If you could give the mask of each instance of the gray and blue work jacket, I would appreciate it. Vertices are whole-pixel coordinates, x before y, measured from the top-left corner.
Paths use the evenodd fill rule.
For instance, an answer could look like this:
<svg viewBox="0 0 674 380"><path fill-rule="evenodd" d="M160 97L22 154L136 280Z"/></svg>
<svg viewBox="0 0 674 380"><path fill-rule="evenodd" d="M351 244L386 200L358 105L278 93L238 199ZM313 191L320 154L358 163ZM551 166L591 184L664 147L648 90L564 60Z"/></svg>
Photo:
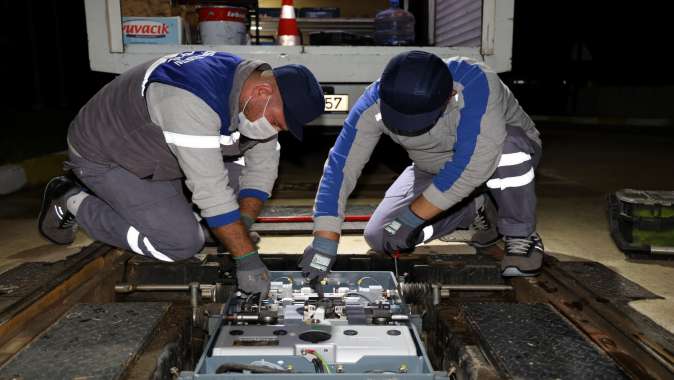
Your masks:
<svg viewBox="0 0 674 380"><path fill-rule="evenodd" d="M107 165L119 165L141 178L157 181L172 180L185 177L185 183L192 193L192 200L200 209L209 226L216 227L240 220L238 198L253 197L265 200L270 196L278 171L280 148L276 137L263 141L244 139L238 131L239 97L243 84L253 71L271 69L267 63L245 60L227 53L205 51L174 54L137 66L120 75L102 89L81 109L69 128L68 141L71 151L91 161ZM223 156L228 160L245 160L240 180L238 197L230 186Z"/></svg>
<svg viewBox="0 0 674 380"><path fill-rule="evenodd" d="M445 210L456 204L489 179L498 165L506 135L506 125L522 128L530 139L541 146L539 134L532 120L524 111L509 89L491 69L484 64L460 56L446 60L453 78L456 95L451 98L447 109L433 128L419 136L401 136L390 131L383 123L380 111L379 80L371 84L350 111L334 146L330 151L319 186L314 205L314 230L329 231L340 233L347 199L353 190L364 166L368 161L376 145L384 133L406 150L412 162L418 169L434 175L433 183L423 191L423 196L437 208Z"/></svg>

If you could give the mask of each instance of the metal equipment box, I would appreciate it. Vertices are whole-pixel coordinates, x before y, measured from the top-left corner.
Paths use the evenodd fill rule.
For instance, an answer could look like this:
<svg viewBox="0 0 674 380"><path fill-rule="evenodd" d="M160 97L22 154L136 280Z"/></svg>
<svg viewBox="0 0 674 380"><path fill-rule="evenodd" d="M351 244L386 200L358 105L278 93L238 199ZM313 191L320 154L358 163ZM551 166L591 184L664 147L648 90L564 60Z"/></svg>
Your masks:
<svg viewBox="0 0 674 380"><path fill-rule="evenodd" d="M674 257L674 191L649 191L629 189L623 189L609 195L609 223L612 236L619 248L628 255L635 254L655 258Z"/></svg>

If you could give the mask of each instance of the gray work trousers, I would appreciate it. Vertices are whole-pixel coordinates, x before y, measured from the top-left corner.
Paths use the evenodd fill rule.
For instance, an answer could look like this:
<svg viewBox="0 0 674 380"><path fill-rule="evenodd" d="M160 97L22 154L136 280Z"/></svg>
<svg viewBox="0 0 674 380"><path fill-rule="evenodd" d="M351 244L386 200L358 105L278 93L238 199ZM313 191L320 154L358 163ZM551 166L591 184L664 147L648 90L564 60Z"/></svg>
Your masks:
<svg viewBox="0 0 674 380"><path fill-rule="evenodd" d="M517 127L507 127L507 133L498 167L486 183L486 187L498 206L497 228L500 233L507 236L528 236L536 230L536 201L534 171L540 160L542 153L541 147L526 136L522 129ZM383 199L374 212L365 228L364 238L373 250L384 251L384 226L393 220L401 210L410 205L432 182L434 175L420 170L413 165L409 165L389 188ZM442 213L432 220L424 224L422 231L424 241L429 241L453 232L456 228L467 228L476 216L475 197L482 195L479 190L463 201Z"/></svg>
<svg viewBox="0 0 674 380"><path fill-rule="evenodd" d="M205 237L191 206L184 194L181 180L155 181L139 178L120 166L95 163L79 156L71 150L67 165L87 188L91 195L85 198L79 207L76 217L77 222L93 239L149 257L168 262L191 258L202 249ZM234 162L225 162L231 186L237 194L242 166Z"/></svg>

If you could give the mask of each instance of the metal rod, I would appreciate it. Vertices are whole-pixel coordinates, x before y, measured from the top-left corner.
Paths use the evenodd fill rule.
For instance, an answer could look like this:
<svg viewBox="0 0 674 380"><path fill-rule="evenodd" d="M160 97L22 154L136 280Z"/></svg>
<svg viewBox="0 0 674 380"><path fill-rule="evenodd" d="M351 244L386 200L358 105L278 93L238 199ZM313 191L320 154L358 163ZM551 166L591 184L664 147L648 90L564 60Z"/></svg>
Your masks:
<svg viewBox="0 0 674 380"><path fill-rule="evenodd" d="M260 319L259 315L255 314L249 314L251 315L245 314L233 314L235 315L231 315L225 316L225 318L223 319L230 321L257 321Z"/></svg>
<svg viewBox="0 0 674 380"><path fill-rule="evenodd" d="M451 285L441 285L440 290L470 291L505 291L514 289L511 285L505 285L507 284L499 285L495 285L487 284L489 285L479 284L474 285L466 284L453 284Z"/></svg>
<svg viewBox="0 0 674 380"><path fill-rule="evenodd" d="M137 291L186 291L190 290L190 285L176 284L133 284L123 283L121 284L117 284L114 289L116 293L129 293Z"/></svg>
<svg viewBox="0 0 674 380"><path fill-rule="evenodd" d="M199 304L199 300L202 295L200 288L200 284L197 282L191 282L189 285L190 294L190 298L192 310L192 321L193 325L197 325L198 320Z"/></svg>

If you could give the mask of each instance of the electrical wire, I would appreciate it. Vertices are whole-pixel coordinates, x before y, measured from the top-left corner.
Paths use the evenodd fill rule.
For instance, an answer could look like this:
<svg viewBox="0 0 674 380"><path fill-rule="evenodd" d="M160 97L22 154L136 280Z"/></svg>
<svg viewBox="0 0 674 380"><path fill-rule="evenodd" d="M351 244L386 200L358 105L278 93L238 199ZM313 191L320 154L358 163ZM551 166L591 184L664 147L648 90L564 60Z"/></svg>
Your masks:
<svg viewBox="0 0 674 380"><path fill-rule="evenodd" d="M220 374L233 372L242 373L245 371L249 371L252 373L262 374L267 373L267 374L276 373L290 373L290 371L286 369L282 370L266 366L261 366L251 365L239 363L224 363L217 368L215 372L216 374Z"/></svg>
<svg viewBox="0 0 674 380"><path fill-rule="evenodd" d="M318 373L322 373L324 372L320 362L317 358L313 358L315 359L312 359L312 364L313 362L315 372Z"/></svg>
<svg viewBox="0 0 674 380"><path fill-rule="evenodd" d="M349 292L345 294L345 296L354 295L361 297L367 301L371 303L374 303L374 301L362 294L355 292Z"/></svg>
<svg viewBox="0 0 674 380"><path fill-rule="evenodd" d="M290 276L283 276L281 277L280 277L276 279L272 280L273 281L279 280L286 279L289 281L289 284L293 284L294 283L294 279Z"/></svg>
<svg viewBox="0 0 674 380"><path fill-rule="evenodd" d="M257 292L259 293L252 293L246 297L245 302L243 303L248 304L252 297L257 296L261 298L261 293Z"/></svg>
<svg viewBox="0 0 674 380"><path fill-rule="evenodd" d="M316 351L314 350L307 350L307 353L309 353L313 355L320 361L323 366L325 373L331 373L330 369L324 357Z"/></svg>
<svg viewBox="0 0 674 380"><path fill-rule="evenodd" d="M271 362L270 362L263 360L259 360L249 363L249 365L250 365L258 367L267 367L281 371L285 372L289 371L286 368L278 364Z"/></svg>
<svg viewBox="0 0 674 380"><path fill-rule="evenodd" d="M381 284L372 277L370 276L364 276L356 281L356 284L360 286L361 285L363 284L361 283L367 279L373 280L371 281L374 282L375 285L377 285L381 286ZM383 286L382 287L383 289Z"/></svg>

